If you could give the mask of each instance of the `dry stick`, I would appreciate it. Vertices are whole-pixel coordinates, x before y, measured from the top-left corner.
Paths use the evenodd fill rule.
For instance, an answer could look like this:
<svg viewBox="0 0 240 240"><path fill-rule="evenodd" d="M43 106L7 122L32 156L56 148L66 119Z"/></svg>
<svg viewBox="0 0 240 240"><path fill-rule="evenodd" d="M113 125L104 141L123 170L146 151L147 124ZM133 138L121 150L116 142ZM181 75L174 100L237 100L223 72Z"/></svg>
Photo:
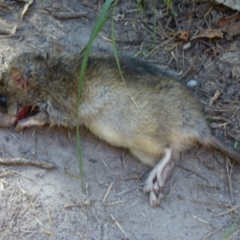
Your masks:
<svg viewBox="0 0 240 240"><path fill-rule="evenodd" d="M13 165L27 165L34 166L50 170L50 169L54 169L57 167L54 164L39 160L33 160L22 158L0 158L0 164Z"/></svg>
<svg viewBox="0 0 240 240"><path fill-rule="evenodd" d="M114 42L110 39L104 36L99 33L98 32L98 36L99 36L105 40L111 42L111 43Z"/></svg>
<svg viewBox="0 0 240 240"><path fill-rule="evenodd" d="M189 67L182 75L180 78L181 79L185 77L194 67L195 62L197 58L197 55L195 55L192 61L192 63Z"/></svg>
<svg viewBox="0 0 240 240"><path fill-rule="evenodd" d="M52 226L52 221L50 213L48 207L47 209L47 214L50 226L51 224Z"/></svg>
<svg viewBox="0 0 240 240"><path fill-rule="evenodd" d="M113 183L112 181L102 201L102 205L104 203L108 196L110 192L113 185Z"/></svg>
<svg viewBox="0 0 240 240"><path fill-rule="evenodd" d="M52 16L58 19L66 20L67 19L72 19L86 17L87 13L88 12L73 12L75 13L69 12L58 12L60 13L53 12L47 9L46 9Z"/></svg>
<svg viewBox="0 0 240 240"><path fill-rule="evenodd" d="M28 233L35 233L35 231L33 231L21 228L21 232Z"/></svg>
<svg viewBox="0 0 240 240"><path fill-rule="evenodd" d="M118 201L112 202L106 205L107 206L113 206L119 204L121 204L126 202L126 200L122 200Z"/></svg>
<svg viewBox="0 0 240 240"><path fill-rule="evenodd" d="M194 174L208 182L211 182L209 180L202 176L202 175L191 169L189 169L183 166L181 166L179 167L187 171L194 173Z"/></svg>
<svg viewBox="0 0 240 240"><path fill-rule="evenodd" d="M22 33L24 34L16 34L4 35L0 36L0 39L11 38L18 37L22 37L22 36L26 37L39 36L48 36L56 40L57 40L56 38L48 34L37 34L39 33L33 34L26 34Z"/></svg>
<svg viewBox="0 0 240 240"><path fill-rule="evenodd" d="M26 211L29 210L29 207L27 207L21 212L19 212L19 218L21 218Z"/></svg>
<svg viewBox="0 0 240 240"><path fill-rule="evenodd" d="M239 208L240 208L240 205L237 205L228 210L224 212L214 215L214 217L222 216L234 211Z"/></svg>
<svg viewBox="0 0 240 240"><path fill-rule="evenodd" d="M41 231L42 232L50 236L54 236L54 233L52 231L48 230L42 228Z"/></svg>
<svg viewBox="0 0 240 240"><path fill-rule="evenodd" d="M112 219L120 230L120 231L124 233L124 234L126 237L126 233L118 222L111 213L110 215Z"/></svg>
<svg viewBox="0 0 240 240"><path fill-rule="evenodd" d="M10 224L10 228L12 231L13 227L13 223L15 220L17 215L19 214L20 210L21 209L18 209L15 214Z"/></svg>
<svg viewBox="0 0 240 240"><path fill-rule="evenodd" d="M207 221L196 216L191 214L191 213L182 208L181 209L182 211L188 214L195 219L196 219L196 220L209 225L213 225Z"/></svg>
<svg viewBox="0 0 240 240"><path fill-rule="evenodd" d="M170 198L170 197L172 194L175 188L175 187L177 184L179 182L183 179L193 174L193 173L191 170L190 173L185 174L183 177L181 177L175 181L174 185L173 186L172 188L170 185L170 190L168 196L165 198Z"/></svg>
<svg viewBox="0 0 240 240"><path fill-rule="evenodd" d="M82 4L96 11L99 9L91 2L87 0L83 0Z"/></svg>
<svg viewBox="0 0 240 240"><path fill-rule="evenodd" d="M34 49L35 49L43 53L45 52L41 49L29 43L27 44Z"/></svg>
<svg viewBox="0 0 240 240"><path fill-rule="evenodd" d="M240 138L236 137L235 135L228 131L227 134L229 136L235 140L236 141L240 142ZM234 129L233 131L235 131Z"/></svg>
<svg viewBox="0 0 240 240"><path fill-rule="evenodd" d="M128 174L128 171L126 167L125 161L123 160L125 160L124 155L124 151L122 155L122 160L124 168Z"/></svg>
<svg viewBox="0 0 240 240"><path fill-rule="evenodd" d="M226 168L228 181L230 196L232 202L233 200L233 196L232 181L231 177L232 171L233 164L232 166L228 157L226 157L227 161L226 162ZM230 170L229 168L230 165Z"/></svg>
<svg viewBox="0 0 240 240"><path fill-rule="evenodd" d="M117 193L116 196L119 197L120 196L128 193L134 191L138 189L138 187L135 187L130 189Z"/></svg>
<svg viewBox="0 0 240 240"><path fill-rule="evenodd" d="M205 240L209 238L213 235L222 230L222 228L220 228L208 234L201 239L204 240Z"/></svg>

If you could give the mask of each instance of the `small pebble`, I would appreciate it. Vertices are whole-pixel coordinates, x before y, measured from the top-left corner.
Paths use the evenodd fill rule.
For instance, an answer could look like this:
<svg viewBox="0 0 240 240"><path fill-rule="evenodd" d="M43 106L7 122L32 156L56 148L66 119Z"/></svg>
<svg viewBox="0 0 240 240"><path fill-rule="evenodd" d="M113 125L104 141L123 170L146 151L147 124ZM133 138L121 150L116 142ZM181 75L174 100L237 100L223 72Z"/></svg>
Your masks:
<svg viewBox="0 0 240 240"><path fill-rule="evenodd" d="M187 82L187 86L190 87L195 87L197 85L197 81L195 80L190 80Z"/></svg>
<svg viewBox="0 0 240 240"><path fill-rule="evenodd" d="M187 50L191 47L191 43L189 42L187 42L187 43L183 45L182 50Z"/></svg>

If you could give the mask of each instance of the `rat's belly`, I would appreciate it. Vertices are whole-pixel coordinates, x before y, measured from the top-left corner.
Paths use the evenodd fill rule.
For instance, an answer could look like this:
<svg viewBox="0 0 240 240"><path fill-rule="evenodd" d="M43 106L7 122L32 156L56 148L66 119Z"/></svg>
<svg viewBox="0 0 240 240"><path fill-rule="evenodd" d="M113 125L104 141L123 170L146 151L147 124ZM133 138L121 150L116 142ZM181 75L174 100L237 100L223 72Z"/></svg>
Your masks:
<svg viewBox="0 0 240 240"><path fill-rule="evenodd" d="M110 144L121 147L127 147L128 144L127 144L126 140L123 135L119 133L112 127L99 121L95 121L92 123L87 125L87 126L90 130L93 133L100 138L106 141Z"/></svg>

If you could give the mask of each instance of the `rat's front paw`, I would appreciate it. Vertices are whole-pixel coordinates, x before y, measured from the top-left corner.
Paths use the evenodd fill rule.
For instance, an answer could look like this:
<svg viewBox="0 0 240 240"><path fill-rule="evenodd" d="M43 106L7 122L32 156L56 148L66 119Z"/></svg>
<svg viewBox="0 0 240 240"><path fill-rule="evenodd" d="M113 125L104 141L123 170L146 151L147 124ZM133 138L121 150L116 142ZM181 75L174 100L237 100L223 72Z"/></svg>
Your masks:
<svg viewBox="0 0 240 240"><path fill-rule="evenodd" d="M24 128L20 123L17 123L15 127L15 131L18 132L22 132Z"/></svg>

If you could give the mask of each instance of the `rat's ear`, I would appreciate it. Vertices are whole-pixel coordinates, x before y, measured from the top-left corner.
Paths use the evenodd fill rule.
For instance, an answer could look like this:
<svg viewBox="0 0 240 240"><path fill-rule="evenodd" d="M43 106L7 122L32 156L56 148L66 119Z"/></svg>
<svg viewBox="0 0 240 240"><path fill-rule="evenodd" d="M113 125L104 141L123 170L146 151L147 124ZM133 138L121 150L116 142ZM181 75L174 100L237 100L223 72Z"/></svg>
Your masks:
<svg viewBox="0 0 240 240"><path fill-rule="evenodd" d="M23 74L19 69L15 67L11 67L9 74L10 74L12 80L17 87L25 89L26 88L28 84L28 80L26 76L26 75Z"/></svg>

